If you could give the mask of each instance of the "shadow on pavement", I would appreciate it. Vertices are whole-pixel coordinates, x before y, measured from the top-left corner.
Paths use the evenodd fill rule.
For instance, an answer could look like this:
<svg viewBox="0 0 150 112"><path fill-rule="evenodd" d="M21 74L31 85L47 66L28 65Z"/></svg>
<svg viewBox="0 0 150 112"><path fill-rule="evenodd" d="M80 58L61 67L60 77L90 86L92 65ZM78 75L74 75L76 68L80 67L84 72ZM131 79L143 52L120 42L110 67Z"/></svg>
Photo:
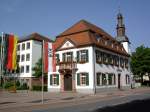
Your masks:
<svg viewBox="0 0 150 112"><path fill-rule="evenodd" d="M143 100L137 100L127 103L114 106L110 106L98 109L93 111L94 112L141 112L148 111L150 106L150 99L147 99Z"/></svg>

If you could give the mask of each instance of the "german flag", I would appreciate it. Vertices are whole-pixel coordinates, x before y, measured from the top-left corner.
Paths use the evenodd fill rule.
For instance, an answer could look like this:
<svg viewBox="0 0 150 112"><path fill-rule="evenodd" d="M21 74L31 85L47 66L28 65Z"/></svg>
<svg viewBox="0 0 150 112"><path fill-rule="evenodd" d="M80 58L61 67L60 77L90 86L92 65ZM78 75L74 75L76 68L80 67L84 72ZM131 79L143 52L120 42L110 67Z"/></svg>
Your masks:
<svg viewBox="0 0 150 112"><path fill-rule="evenodd" d="M17 46L18 38L15 34L14 39L14 43L13 48L14 46L13 50L12 57L12 69L15 70L17 69Z"/></svg>
<svg viewBox="0 0 150 112"><path fill-rule="evenodd" d="M17 66L16 61L16 56L17 56L16 52L17 44L17 40L18 40L16 36L12 35L9 35L8 39L8 43L7 56L7 63L6 68L9 70L16 70Z"/></svg>
<svg viewBox="0 0 150 112"><path fill-rule="evenodd" d="M4 34L3 38L4 40L4 45L3 43L4 51L4 60L3 61L4 65L4 69L6 69L7 62L8 48L8 41L9 35L8 34Z"/></svg>

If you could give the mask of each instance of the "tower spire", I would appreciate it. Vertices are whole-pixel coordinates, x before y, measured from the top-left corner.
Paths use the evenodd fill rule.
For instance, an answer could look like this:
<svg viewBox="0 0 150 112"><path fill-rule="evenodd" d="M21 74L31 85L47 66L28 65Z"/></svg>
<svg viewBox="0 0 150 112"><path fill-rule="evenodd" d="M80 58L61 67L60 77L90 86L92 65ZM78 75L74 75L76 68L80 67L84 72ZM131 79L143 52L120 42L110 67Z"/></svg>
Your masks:
<svg viewBox="0 0 150 112"><path fill-rule="evenodd" d="M119 13L117 15L117 29L116 27L117 31L117 37L120 37L125 36L125 26L123 22L123 17L121 13L120 14L120 10L119 8Z"/></svg>

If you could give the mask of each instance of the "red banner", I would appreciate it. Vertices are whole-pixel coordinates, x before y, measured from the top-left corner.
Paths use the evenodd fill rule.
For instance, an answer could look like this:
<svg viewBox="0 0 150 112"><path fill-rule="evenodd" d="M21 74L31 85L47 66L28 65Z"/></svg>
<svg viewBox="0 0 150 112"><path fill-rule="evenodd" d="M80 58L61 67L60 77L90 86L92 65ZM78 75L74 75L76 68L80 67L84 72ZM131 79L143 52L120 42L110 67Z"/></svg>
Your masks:
<svg viewBox="0 0 150 112"><path fill-rule="evenodd" d="M48 73L48 42L44 42L44 73Z"/></svg>
<svg viewBox="0 0 150 112"><path fill-rule="evenodd" d="M7 59L8 59L6 67L7 69L12 70L13 58L12 54L13 56L14 45L14 36L13 35L9 35L8 42L8 52Z"/></svg>
<svg viewBox="0 0 150 112"><path fill-rule="evenodd" d="M55 50L55 45L56 44L52 43L52 62L53 72L56 72L56 63Z"/></svg>

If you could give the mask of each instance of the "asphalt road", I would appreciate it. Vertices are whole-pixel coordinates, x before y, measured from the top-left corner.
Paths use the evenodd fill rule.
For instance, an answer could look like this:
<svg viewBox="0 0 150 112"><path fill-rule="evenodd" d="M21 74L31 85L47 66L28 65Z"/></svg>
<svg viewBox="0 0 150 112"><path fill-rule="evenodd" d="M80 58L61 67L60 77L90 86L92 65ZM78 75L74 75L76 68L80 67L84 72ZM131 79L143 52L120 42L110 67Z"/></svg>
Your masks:
<svg viewBox="0 0 150 112"><path fill-rule="evenodd" d="M90 100L89 103L83 104L73 104L68 106L58 107L56 106L55 108L51 108L36 110L32 110L32 112L143 112L144 109L148 108L149 104L150 106L150 101L148 100L144 100L146 99L150 99L150 92L148 93L137 94L125 96L120 96L105 100L98 100L100 101L90 103ZM136 111L132 109L136 109L135 107L139 107L138 108ZM143 103L143 107L141 106L142 107L138 106L141 104L142 105ZM134 108L130 108L133 106L134 104ZM141 101L136 101L138 100L143 100ZM126 109L126 111L122 111L125 109ZM145 107L146 105L148 107ZM117 111L115 110L118 109ZM145 106L144 105L145 103ZM116 111L113 111L114 110Z"/></svg>

